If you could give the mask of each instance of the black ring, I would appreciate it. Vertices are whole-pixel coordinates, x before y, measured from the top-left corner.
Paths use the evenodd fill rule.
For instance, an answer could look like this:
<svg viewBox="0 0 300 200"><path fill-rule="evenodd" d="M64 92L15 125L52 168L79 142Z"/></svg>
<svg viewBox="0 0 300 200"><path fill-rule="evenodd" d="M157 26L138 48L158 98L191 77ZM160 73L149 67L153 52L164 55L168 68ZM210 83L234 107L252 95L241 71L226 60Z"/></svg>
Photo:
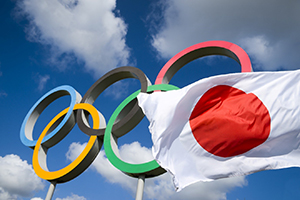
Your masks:
<svg viewBox="0 0 300 200"><path fill-rule="evenodd" d="M120 80L128 78L135 78L139 80L141 84L141 92L147 92L147 88L151 83L146 76L140 69L133 67L127 66L123 66L110 71L104 75L93 84L85 94L80 103L86 103L93 104L99 95L108 87L114 83ZM113 124L112 132L116 137L120 137L128 132L132 129L143 119L144 115L141 109L138 104L136 99L129 103L125 108L120 114L114 125ZM104 133L106 127L98 129L94 129L90 128L86 122L88 122L88 113L78 109L77 116L77 124L81 131L90 136L96 135L103 139Z"/></svg>

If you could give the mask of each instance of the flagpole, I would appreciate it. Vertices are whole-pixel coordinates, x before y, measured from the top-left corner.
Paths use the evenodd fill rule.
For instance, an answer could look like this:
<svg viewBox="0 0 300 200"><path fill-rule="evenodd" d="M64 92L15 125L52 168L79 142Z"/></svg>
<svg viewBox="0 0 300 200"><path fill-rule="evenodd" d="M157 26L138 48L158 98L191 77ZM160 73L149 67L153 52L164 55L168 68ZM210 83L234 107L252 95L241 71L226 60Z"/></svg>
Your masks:
<svg viewBox="0 0 300 200"><path fill-rule="evenodd" d="M143 193L145 181L145 175L140 175L138 178L138 182L136 194L136 200L142 200L143 198Z"/></svg>
<svg viewBox="0 0 300 200"><path fill-rule="evenodd" d="M45 200L51 200L56 186L56 182L50 182L50 185L46 196Z"/></svg>

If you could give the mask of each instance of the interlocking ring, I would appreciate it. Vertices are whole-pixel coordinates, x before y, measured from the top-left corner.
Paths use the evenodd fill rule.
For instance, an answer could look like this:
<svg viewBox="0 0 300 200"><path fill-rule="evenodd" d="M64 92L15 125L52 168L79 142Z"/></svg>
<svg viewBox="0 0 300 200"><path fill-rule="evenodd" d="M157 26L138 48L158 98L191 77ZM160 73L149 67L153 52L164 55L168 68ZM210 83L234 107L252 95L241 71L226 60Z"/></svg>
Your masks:
<svg viewBox="0 0 300 200"><path fill-rule="evenodd" d="M207 41L209 42L204 42L196 44L183 50L170 59L163 67L159 73L155 81L155 84L168 84L173 76L174 76L176 72L188 63L198 58L211 55L221 55L229 57L237 61L241 66L241 72L251 72L252 70L250 59L246 52L239 46L229 42L223 41Z"/></svg>
<svg viewBox="0 0 300 200"><path fill-rule="evenodd" d="M54 181L58 183L66 182L76 177L80 174L91 164L98 154L102 145L102 141L95 136L91 136L86 146L79 156L71 163L67 166L62 169L55 171L50 172L47 167L46 159L47 155L48 148L42 145L42 141L50 128L62 117L66 115L70 111L81 109L88 111L91 115L93 120L93 128L95 129L99 128L100 122L99 114L97 110L92 105L88 104L81 103L75 105L73 109L67 108L54 117L48 124L42 132L38 140L34 149L33 156L33 167L36 173L39 177L49 181ZM57 140L55 144L59 142Z"/></svg>
<svg viewBox="0 0 300 200"><path fill-rule="evenodd" d="M36 122L38 118L45 108L51 103L60 97L67 95L71 96L70 109L59 124L55 129L50 131L44 138L42 143L45 147L49 148L54 145L59 141L66 136L68 131L75 125L75 118L73 113L73 109L76 103L79 103L81 99L81 95L73 88L70 86L62 86L55 88L47 93L38 100L33 106L28 113L23 121L20 132L20 138L23 144L31 148L34 148L38 140L33 140L33 129Z"/></svg>
<svg viewBox="0 0 300 200"><path fill-rule="evenodd" d="M139 68L132 67L126 66L128 67L123 67L117 68L109 72L96 81L89 89L84 96L81 101L81 103L86 103L93 104L99 95L108 87L114 83L120 80L128 78L135 78L139 80L141 84L141 91L146 92L148 87L151 83L143 72ZM136 99L126 106L126 108L119 114L118 118L113 127L112 131L115 135L119 137L128 132L140 122L144 116L144 115L138 104ZM79 127L82 131L88 135L97 135L103 138L105 130L105 126L100 127L100 129L91 129L88 124L87 115L82 111L77 112L77 122Z"/></svg>
<svg viewBox="0 0 300 200"><path fill-rule="evenodd" d="M130 176L134 177L138 177L142 174L146 177L153 177L161 174L166 171L160 167L155 160L146 163L138 164L132 164L122 161L119 157L117 142L117 138L112 132L113 124L117 117L122 111L132 100L136 99L137 95L143 91L139 90L134 93L125 99L117 108L113 113L108 123L105 131L104 140L104 147L106 155L110 162L117 168ZM155 90L159 90L164 91L179 89L178 87L172 85L164 84L159 85L153 85L148 87L147 92L151 92Z"/></svg>

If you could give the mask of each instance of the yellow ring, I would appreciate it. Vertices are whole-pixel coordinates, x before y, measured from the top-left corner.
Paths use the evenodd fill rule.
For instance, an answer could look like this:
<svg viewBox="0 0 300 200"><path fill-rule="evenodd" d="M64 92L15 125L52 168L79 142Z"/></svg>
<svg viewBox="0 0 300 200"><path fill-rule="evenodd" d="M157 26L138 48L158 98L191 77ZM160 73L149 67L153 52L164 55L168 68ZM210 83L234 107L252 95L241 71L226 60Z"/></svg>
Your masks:
<svg viewBox="0 0 300 200"><path fill-rule="evenodd" d="M50 121L41 134L38 139L33 153L33 158L32 162L35 173L41 178L46 180L60 182L65 182L70 180L74 178L84 171L92 162L99 152L101 147L98 142L97 136L91 136L86 146L79 156L71 163L67 166L59 170L55 171L50 171L47 169L46 160L47 149L41 144L43 139L47 132L50 128L57 120L68 112L69 108L66 108L57 115ZM100 122L99 114L95 107L90 104L80 103L75 105L73 110L81 109L85 110L89 112L93 120L93 129L99 128ZM39 158L43 159L43 163L39 163ZM88 156L94 159L84 159ZM44 165L42 168L40 164Z"/></svg>

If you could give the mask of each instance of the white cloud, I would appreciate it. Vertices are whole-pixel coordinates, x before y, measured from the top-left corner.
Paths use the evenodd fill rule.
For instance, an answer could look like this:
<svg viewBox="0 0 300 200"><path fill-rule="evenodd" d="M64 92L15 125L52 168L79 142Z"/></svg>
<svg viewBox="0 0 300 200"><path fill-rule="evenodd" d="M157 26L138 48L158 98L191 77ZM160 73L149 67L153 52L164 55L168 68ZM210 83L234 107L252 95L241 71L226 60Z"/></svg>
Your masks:
<svg viewBox="0 0 300 200"><path fill-rule="evenodd" d="M12 200L16 200L17 199L17 195L15 194L11 194L3 189L3 188L0 187L0 200L9 200L7 199Z"/></svg>
<svg viewBox="0 0 300 200"><path fill-rule="evenodd" d="M84 61L86 70L93 73L96 77L113 68L128 64L129 53L129 49L125 43L125 38L127 31L127 27L123 19L117 16L116 5L116 0L19 0L18 6L19 12L26 15L29 22L29 24L26 30L28 39L51 47L52 56L49 60L61 69L65 69L67 64L75 60Z"/></svg>
<svg viewBox="0 0 300 200"><path fill-rule="evenodd" d="M207 183L202 183L202 182L194 184L184 189L180 192L176 193L172 182L171 177L168 173L162 175L154 178L148 179L145 180L144 196L148 199L166 200L169 199L181 199L192 200L196 199L217 200L226 199L226 193L231 189L235 187L242 187L247 184L245 177L230 178ZM129 190L134 195L136 191L137 179L129 177L114 167L111 164L106 157L104 151L100 151L99 155L93 163L92 168L94 169L111 183L117 183ZM120 147L120 155L124 161L131 163L140 163L152 160L153 159L151 150L141 146L138 142L133 142L133 143L124 145ZM70 146L66 156L70 160L74 160L84 148L86 144L72 143Z"/></svg>
<svg viewBox="0 0 300 200"><path fill-rule="evenodd" d="M65 198L60 199L62 198L56 198L56 200L86 200L86 198L82 196L79 196L75 194L72 194L72 195Z"/></svg>
<svg viewBox="0 0 300 200"><path fill-rule="evenodd" d="M246 185L247 185L247 180L246 182L245 177L234 177L236 178L231 178L216 180L218 181L208 182L199 182L189 186L177 194L175 194L169 199L175 200L186 199L185 197L187 196L189 200L196 200L200 199L213 200L226 200L226 193L236 187L242 187Z"/></svg>
<svg viewBox="0 0 300 200"><path fill-rule="evenodd" d="M21 160L19 156L11 154L3 157L0 156L0 199L16 199L18 196L23 197L27 197L31 196L34 191L42 190L44 187L44 182L39 178L37 176L33 170L31 165L30 165L25 161Z"/></svg>
<svg viewBox="0 0 300 200"><path fill-rule="evenodd" d="M46 84L50 78L50 76L48 75L43 75L45 76L38 74L35 76L35 80L38 84L38 90L41 91L43 90Z"/></svg>
<svg viewBox="0 0 300 200"><path fill-rule="evenodd" d="M42 198L38 197L33 197L35 198L31 198L31 200L44 200Z"/></svg>
<svg viewBox="0 0 300 200"><path fill-rule="evenodd" d="M220 1L216 0L206 1L205 0L193 1L167 0L169 1L159 1L163 8L161 14L163 20L156 24L152 44L161 57L170 58L180 51L194 44L205 41L212 40L224 40L238 44L248 52L256 69L274 70L279 69L295 69L300 67L300 63L297 54L300 50L300 37L300 1L278 1L269 0L261 1L257 0L249 1L238 1L232 0ZM152 19L158 17L153 13Z"/></svg>
<svg viewBox="0 0 300 200"><path fill-rule="evenodd" d="M136 182L133 178L129 178L120 171L113 167L106 157L104 151L100 151L100 153L92 164L92 168L96 170L97 172L103 176L112 183L121 183L125 185L130 186L135 182ZM70 146L68 151L66 155L67 159L71 160L72 161L81 153L84 148L86 144L87 143L82 144L78 143L72 143Z"/></svg>

